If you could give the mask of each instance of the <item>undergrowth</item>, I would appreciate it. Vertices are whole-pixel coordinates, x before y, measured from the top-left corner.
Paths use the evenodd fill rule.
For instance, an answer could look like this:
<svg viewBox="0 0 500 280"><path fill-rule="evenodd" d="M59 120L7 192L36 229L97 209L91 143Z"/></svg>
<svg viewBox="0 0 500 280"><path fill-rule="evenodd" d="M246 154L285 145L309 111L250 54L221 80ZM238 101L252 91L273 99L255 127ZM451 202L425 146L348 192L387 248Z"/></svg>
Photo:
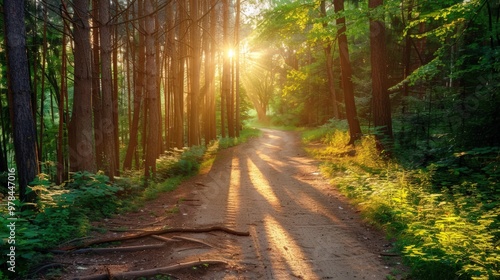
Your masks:
<svg viewBox="0 0 500 280"><path fill-rule="evenodd" d="M174 190L185 178L195 175L200 169L212 163L218 150L236 145L246 141L251 137L258 136L261 132L256 129L246 129L241 132L241 137L232 139L227 138L216 141L207 146L199 146L172 151L163 155L157 161L157 172L155 177L147 182L142 175L143 171L132 171L122 172L122 177L117 177L113 183L101 172L94 174L86 172L79 172L71 174L71 179L59 185L49 181L48 176L41 174L31 183L29 190L37 193L37 203L23 205L16 200L16 209L24 209L17 212L16 231L16 274L19 279L23 279L29 276L31 272L51 257L49 250L62 245L71 240L88 235L92 221L108 217L118 212L122 213L135 210L142 206L146 200L155 199L160 193ZM7 243L9 235L6 207L2 207L0 221L2 245L0 253L3 257L9 254L10 247ZM6 273L1 274L8 269L6 257L0 259L0 279L7 279Z"/></svg>
<svg viewBox="0 0 500 280"><path fill-rule="evenodd" d="M358 204L367 219L385 229L389 235L397 240L396 244L416 279L500 279L500 232L499 228L500 202L500 191L498 187L500 152L499 147L490 147L458 152L419 168L405 168L395 160L389 161L380 158L376 150L374 136L365 136L356 144L355 148L346 146L349 134L345 131L328 125L303 134L303 141L308 143L310 153L323 160L322 171L332 178L332 182L348 197Z"/></svg>

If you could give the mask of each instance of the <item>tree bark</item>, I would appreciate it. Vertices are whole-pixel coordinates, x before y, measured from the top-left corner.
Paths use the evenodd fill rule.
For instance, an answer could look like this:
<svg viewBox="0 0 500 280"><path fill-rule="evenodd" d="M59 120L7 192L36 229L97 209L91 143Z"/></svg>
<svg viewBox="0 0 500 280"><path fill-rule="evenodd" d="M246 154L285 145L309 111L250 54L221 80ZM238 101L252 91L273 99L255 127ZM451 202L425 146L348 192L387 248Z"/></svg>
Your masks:
<svg viewBox="0 0 500 280"><path fill-rule="evenodd" d="M333 72L333 67L332 46L332 42L328 41L329 42L325 42L324 50L326 61L326 68L328 85L328 89L332 98L333 102L333 117L339 120L340 116L339 111L339 107L337 103L337 95L335 87L335 78ZM322 17L326 17L326 6L325 0L322 0L320 4L320 11ZM335 12L337 12L337 5L339 1L335 1ZM325 22L323 24L324 29L329 25ZM338 19L337 22L338 25Z"/></svg>
<svg viewBox="0 0 500 280"><path fill-rule="evenodd" d="M231 104L231 100L230 96L231 92L230 71L231 66L230 63L229 51L230 47L229 40L229 0L222 0L223 10L223 47L224 45L223 54L222 81L221 88L221 122L222 136L225 137L225 126L227 123L228 135L230 137L234 137L234 129L232 126Z"/></svg>
<svg viewBox="0 0 500 280"><path fill-rule="evenodd" d="M160 117L158 102L159 102L157 88L157 76L156 61L155 40L156 28L155 24L153 0L146 0L145 3L144 9L146 17L145 27L146 59L146 114L148 121L148 125L146 129L147 135L143 135L146 139L145 172L145 177L147 178L156 174L156 160L159 154L159 145L158 141L161 134L159 130Z"/></svg>
<svg viewBox="0 0 500 280"><path fill-rule="evenodd" d="M190 103L189 132L189 146L199 145L199 106L200 84L200 44L198 20L198 0L190 0L190 12L191 24L189 29L190 31L191 58L190 77L191 86Z"/></svg>
<svg viewBox="0 0 500 280"><path fill-rule="evenodd" d="M217 21L219 10L216 6L218 0L210 0L213 9L210 16L210 34L212 34L210 42L210 52L209 56L210 58L209 73L205 73L209 75L210 83L208 86L208 99L207 103L209 130L209 140L215 140L217 137L216 109L216 105L215 94L216 91L215 86L215 75L216 69L215 64L217 43L215 35L217 31Z"/></svg>
<svg viewBox="0 0 500 280"><path fill-rule="evenodd" d="M89 4L89 0L74 0L73 32L74 48L74 93L73 106L71 120L68 127L70 159L70 168L72 172L81 171L95 172L94 136L92 122L92 69L90 56L91 52L89 19L88 12Z"/></svg>
<svg viewBox="0 0 500 280"><path fill-rule="evenodd" d="M7 45L7 54L10 84L10 92L12 96L14 143L15 155L17 168L19 188L19 196L22 201L34 201L36 195L33 191L28 195L26 192L28 184L33 180L38 173L36 138L36 129L32 112L31 95L28 60L26 50L26 36L24 20L24 0L4 0L4 13L5 33Z"/></svg>
<svg viewBox="0 0 500 280"><path fill-rule="evenodd" d="M100 170L103 169L103 165L104 161L102 156L104 153L104 145L103 136L101 132L102 118L101 112L102 108L101 79L98 78L100 74L100 51L99 34L100 28L92 28L92 33L92 105L94 117L93 119L94 127L94 136L96 160L96 169ZM92 22L95 27L99 26L99 6L102 1L96 0L92 0Z"/></svg>
<svg viewBox="0 0 500 280"><path fill-rule="evenodd" d="M240 131L242 127L241 124L241 119L240 105L241 101L240 92L240 33L240 24L241 4L241 0L236 0L236 8L235 31L235 88L235 136L238 137L240 136Z"/></svg>
<svg viewBox="0 0 500 280"><path fill-rule="evenodd" d="M354 144L354 142L360 138L362 134L359 121L357 115L352 78L352 69L349 54L348 43L346 33L345 17L342 17L335 20L338 27L338 36L339 52L342 76L342 81L344 96L346 111L346 117L348 122L350 137L349 144ZM334 0L334 8L336 13L341 13L344 9L344 0Z"/></svg>
<svg viewBox="0 0 500 280"><path fill-rule="evenodd" d="M126 170L132 169L132 160L136 157L136 167L139 167L138 160L137 150L139 142L138 140L140 116L144 97L144 58L145 54L144 45L144 36L140 31L137 36L139 37L137 46L133 53L137 58L137 63L134 63L134 88L132 122L130 132L130 140L127 149L124 161L123 168ZM138 17L142 17L142 7L138 7ZM143 27L143 19L139 19L139 24L141 31Z"/></svg>
<svg viewBox="0 0 500 280"><path fill-rule="evenodd" d="M184 75L185 66L184 66L186 50L185 49L185 43L186 25L185 21L186 17L186 10L183 1L179 1L177 4L177 24L179 37L176 46L177 51L173 51L176 55L172 58L173 62L172 63L175 68L174 72L175 76L174 81L175 81L174 98L173 102L174 104L174 136L176 148L180 149L184 147Z"/></svg>
<svg viewBox="0 0 500 280"><path fill-rule="evenodd" d="M372 89L372 97L373 119L375 128L378 130L376 134L378 141L378 148L380 151L384 150L389 151L391 142L393 137L392 130L392 125L390 101L388 90L386 62L385 29L385 25L383 21L370 17L370 37ZM383 5L383 0L369 0L369 8L373 10Z"/></svg>
<svg viewBox="0 0 500 280"><path fill-rule="evenodd" d="M99 32L101 67L101 94L102 98L101 102L101 117L99 126L100 130L96 130L95 133L102 135L102 154L98 156L102 162L105 173L112 181L116 172L115 159L115 124L114 118L113 91L112 72L111 68L112 60L111 26L109 25L110 17L110 0L99 0Z"/></svg>

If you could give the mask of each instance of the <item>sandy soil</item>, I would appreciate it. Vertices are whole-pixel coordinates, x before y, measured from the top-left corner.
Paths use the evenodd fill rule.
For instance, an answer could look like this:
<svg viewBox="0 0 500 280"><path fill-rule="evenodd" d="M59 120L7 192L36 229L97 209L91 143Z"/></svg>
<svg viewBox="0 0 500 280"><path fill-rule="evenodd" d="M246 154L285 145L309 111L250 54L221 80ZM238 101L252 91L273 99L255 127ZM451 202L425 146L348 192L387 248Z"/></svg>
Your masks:
<svg viewBox="0 0 500 280"><path fill-rule="evenodd" d="M173 272L171 278L188 279L385 279L391 271L403 269L396 257L384 258L379 254L388 250L390 246L382 233L363 223L358 213L319 172L318 163L310 158L303 150L297 133L265 129L262 137L254 139L245 144L221 151L210 169L183 183L175 192L164 194L137 212L118 216L95 225L107 228L123 228L153 230L166 227L199 228L220 225L240 231L248 231L251 236L238 236L219 231L204 233L175 233L162 235L169 238L174 235L192 238L207 243L203 244L182 240L162 248L130 252L70 254L56 256L56 260L64 265L64 280L102 273L111 275L125 271L137 271L167 266L178 263L201 260L222 260L228 264L201 266ZM133 246L162 243L156 239L148 237L119 243L119 246ZM137 233L108 232L100 235L106 237Z"/></svg>

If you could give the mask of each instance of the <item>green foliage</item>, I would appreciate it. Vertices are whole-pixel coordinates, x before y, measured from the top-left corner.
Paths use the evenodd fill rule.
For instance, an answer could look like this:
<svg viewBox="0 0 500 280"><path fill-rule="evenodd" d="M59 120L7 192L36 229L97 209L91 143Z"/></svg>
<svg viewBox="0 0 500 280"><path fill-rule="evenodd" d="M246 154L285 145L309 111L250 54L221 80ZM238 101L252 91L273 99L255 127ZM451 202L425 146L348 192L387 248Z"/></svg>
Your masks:
<svg viewBox="0 0 500 280"><path fill-rule="evenodd" d="M344 152L347 144L349 141L349 135L345 132L348 126L347 121L343 120L330 119L329 122L319 127L319 128L302 132L302 141L306 143L310 143L319 142L325 146L320 153L313 152L319 157L327 159L332 155L337 155Z"/></svg>
<svg viewBox="0 0 500 280"><path fill-rule="evenodd" d="M182 176L174 176L176 177L171 177L160 182L151 182L145 190L144 189L143 195L144 199L148 200L152 200L158 197L159 194L162 193L172 191L181 183L184 177Z"/></svg>
<svg viewBox="0 0 500 280"><path fill-rule="evenodd" d="M18 217L16 224L16 261L19 265L16 270L25 273L33 266L48 257L44 252L61 244L65 241L86 235L90 229L90 221L110 215L115 212L121 203L116 195L122 188L108 183L108 177L101 174L93 174L86 172L78 172L73 174L71 180L59 186L51 183L43 173L31 183L31 191L38 193L38 200L35 208L33 205L17 205L16 209L24 209L17 213ZM1 228L6 228L8 222L6 213L2 213L3 217L0 221ZM1 239L6 243L8 233L1 231ZM8 246L2 246L1 254L5 255ZM6 265L5 258L0 261L1 268Z"/></svg>
<svg viewBox="0 0 500 280"><path fill-rule="evenodd" d="M205 151L206 150L205 146L194 146L196 147L186 148L182 150L178 150L176 149L163 156L157 160L157 170L156 181L161 181L171 177L180 176L190 176L196 173L198 170Z"/></svg>
<svg viewBox="0 0 500 280"><path fill-rule="evenodd" d="M331 177L334 184L347 196L356 201L370 221L386 229L388 233L397 239L397 245L404 255L408 265L412 268L412 274L418 279L495 279L500 277L500 249L498 241L500 237L500 191L497 186L499 177L500 147L484 147L456 153L430 164L426 168L408 169L397 163L381 159L377 153L373 137L364 137L357 145L354 153L349 153L348 147L341 147L343 132L337 131L332 134L325 133L321 139L327 146L320 149L312 149L315 155L325 160L322 170Z"/></svg>

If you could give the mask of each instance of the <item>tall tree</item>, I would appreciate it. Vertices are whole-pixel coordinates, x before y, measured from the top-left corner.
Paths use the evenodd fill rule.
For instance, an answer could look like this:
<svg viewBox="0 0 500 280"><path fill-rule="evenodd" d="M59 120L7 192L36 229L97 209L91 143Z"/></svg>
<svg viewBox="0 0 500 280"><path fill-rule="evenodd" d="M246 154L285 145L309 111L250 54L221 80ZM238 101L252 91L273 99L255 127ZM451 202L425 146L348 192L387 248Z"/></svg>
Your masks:
<svg viewBox="0 0 500 280"><path fill-rule="evenodd" d="M64 25L64 32L62 36L62 45L63 45L61 53L61 67L60 71L61 75L59 98L58 110L59 120L58 126L57 149L57 168L56 183L61 184L64 180L66 176L67 172L67 159L64 154L65 140L65 135L64 125L67 120L66 116L64 112L64 106L67 94L67 51L66 44L68 36L67 35L69 28L65 18Z"/></svg>
<svg viewBox="0 0 500 280"><path fill-rule="evenodd" d="M328 90L330 91L330 94L334 103L333 106L333 117L339 119L340 117L339 111L339 107L337 103L337 93L335 87L335 79L333 71L332 43L330 39L331 38L327 38L325 42L323 47L325 55L328 86ZM327 15L326 10L326 1L322 0L320 4L320 11L322 18L326 18ZM328 22L325 19L322 26L327 29ZM339 5L338 1L335 1L335 12L338 12L337 8ZM339 24L339 19L337 19L337 24Z"/></svg>
<svg viewBox="0 0 500 280"><path fill-rule="evenodd" d="M241 104L240 81L240 29L241 21L240 23L241 9L241 0L236 0L236 7L235 30L235 61L234 59L235 67L235 136L238 137L240 136L241 120L241 114L240 110Z"/></svg>
<svg viewBox="0 0 500 280"><path fill-rule="evenodd" d="M350 139L349 144L354 144L354 142L360 138L362 133L357 115L352 78L352 69L349 55L348 40L347 42L345 17L338 17L336 21L338 32L338 36L339 52L342 76L342 84L343 88L346 112L346 115L349 127ZM334 0L334 5L335 13L344 13L344 0Z"/></svg>
<svg viewBox="0 0 500 280"><path fill-rule="evenodd" d="M100 108L101 117L99 125L100 131L94 131L102 136L103 154L96 156L103 157L99 160L103 163L103 167L106 175L113 179L116 171L115 160L115 126L118 126L114 119L113 91L112 72L111 68L112 60L112 39L110 20L110 0L99 0L99 44L101 63L101 101Z"/></svg>
<svg viewBox="0 0 500 280"><path fill-rule="evenodd" d="M144 11L146 16L145 21L145 28L146 64L146 109L145 113L148 120L148 125L146 129L148 135L142 135L146 137L145 166L145 176L149 177L151 172L154 176L156 172L156 160L159 155L159 140L161 134L159 130L160 126L159 98L157 88L157 76L156 62L155 39L156 32L155 19L153 0L146 0L144 3Z"/></svg>
<svg viewBox="0 0 500 280"><path fill-rule="evenodd" d="M381 150L386 150L391 147L383 144L391 141L393 136L392 131L392 123L390 101L388 91L386 56L386 38L385 25L382 18L381 19L376 16L377 10L383 6L383 0L369 0L369 8L371 9L370 24L370 43L371 65L372 95L372 105L374 126L378 131L377 135L378 139L378 148Z"/></svg>
<svg viewBox="0 0 500 280"><path fill-rule="evenodd" d="M219 12L217 5L217 0L210 0L210 4L212 8L210 16L209 32L210 36L209 45L210 52L208 56L209 60L204 63L208 63L208 72L204 75L208 75L207 96L207 103L206 107L207 111L207 118L206 118L208 125L207 130L208 128L208 140L215 140L217 135L216 110L215 87L215 83L216 61L215 63L217 42L216 40L217 24L217 20Z"/></svg>
<svg viewBox="0 0 500 280"><path fill-rule="evenodd" d="M144 36L143 32L138 32L136 36L138 37L138 43L132 42L132 58L137 57L137 63L133 63L134 69L134 88L132 122L130 132L130 139L124 160L123 168L127 170L132 168L133 159L136 158L136 165L139 166L138 162L139 162L137 152L139 144L138 138L139 134L139 125L144 96L144 71L145 67L144 56L145 58ZM143 10L142 5L138 4L139 30L144 30L144 25Z"/></svg>
<svg viewBox="0 0 500 280"><path fill-rule="evenodd" d="M199 6L198 4L199 0L190 0L190 12L191 24L189 28L190 32L190 48L191 52L190 61L190 88L191 90L190 99L189 133L188 142L190 146L199 145L199 118L200 74L200 44L198 20Z"/></svg>
<svg viewBox="0 0 500 280"><path fill-rule="evenodd" d="M12 96L12 100L14 143L19 184L19 191L20 199L26 201L33 201L35 197L34 191L29 195L26 194L27 186L35 177L38 173L36 137L36 130L32 112L31 101L31 91L30 87L28 59L26 49L26 41L24 4L24 0L5 0L3 10L4 14L6 42L7 48L10 89L9 91Z"/></svg>
<svg viewBox="0 0 500 280"><path fill-rule="evenodd" d="M231 83L230 76L231 78L230 49L229 20L229 0L223 0L222 2L223 8L222 16L223 26L223 62L222 73L221 96L221 123L222 137L225 137L225 127L227 123L228 135L230 137L234 137L234 130L231 111Z"/></svg>
<svg viewBox="0 0 500 280"><path fill-rule="evenodd" d="M100 61L100 52L101 52L99 40L99 32L101 28L98 28L100 20L99 15L99 4L104 1L92 0L92 23L95 28L92 29L92 76L94 77L92 80L92 106L93 110L94 130L98 133L94 133L96 161L96 168L102 170L104 162L103 156L104 152L104 144L101 125L102 125L102 116L101 114L102 108L101 79L97 78L100 74L101 70Z"/></svg>
<svg viewBox="0 0 500 280"><path fill-rule="evenodd" d="M184 86L186 49L185 46L186 40L185 36L187 28L186 21L186 12L185 1L178 1L176 9L177 19L176 23L178 39L177 38L176 50L174 50L174 55L172 59L172 64L175 69L173 72L175 84L174 85L174 96L173 100L174 106L174 136L175 140L174 140L176 148L183 148L184 144Z"/></svg>
<svg viewBox="0 0 500 280"><path fill-rule="evenodd" d="M70 157L70 167L71 171L86 171L95 172L94 138L92 120L92 71L89 14L89 0L73 0L73 17L72 21L73 25L74 55L74 93L72 115L68 128Z"/></svg>

